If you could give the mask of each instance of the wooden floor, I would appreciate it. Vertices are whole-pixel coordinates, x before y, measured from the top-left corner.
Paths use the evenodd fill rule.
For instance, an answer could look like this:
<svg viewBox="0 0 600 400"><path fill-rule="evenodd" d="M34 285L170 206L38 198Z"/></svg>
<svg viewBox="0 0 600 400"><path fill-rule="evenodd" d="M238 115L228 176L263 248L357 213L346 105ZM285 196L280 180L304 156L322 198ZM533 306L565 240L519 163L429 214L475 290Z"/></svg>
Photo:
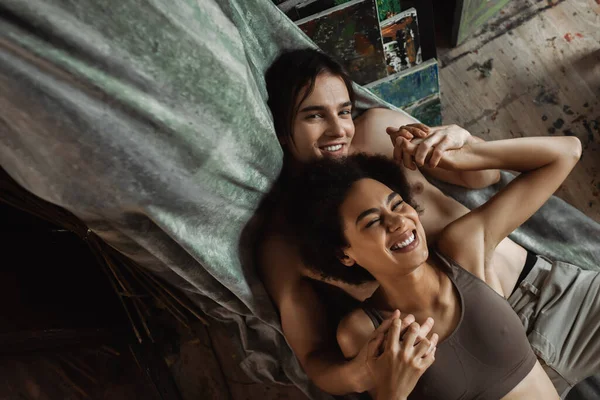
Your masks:
<svg viewBox="0 0 600 400"><path fill-rule="evenodd" d="M300 390L293 386L286 386L275 384L258 384L248 378L239 365L243 355L242 349L237 346L230 338L229 332L237 327L227 325L211 320L210 326L206 327L199 322L194 325L192 332L182 329L180 352L174 356L171 368L184 400L282 400L304 400L308 399Z"/></svg>
<svg viewBox="0 0 600 400"><path fill-rule="evenodd" d="M488 140L526 136L553 135L574 135L580 138L584 149L581 161L556 194L600 223L600 5L594 0L571 0L557 1L513 0L503 13L481 30L477 36L455 49L438 49L441 64L440 79L444 123L455 123L466 128L473 134ZM493 68L486 77L477 67L491 59Z"/></svg>

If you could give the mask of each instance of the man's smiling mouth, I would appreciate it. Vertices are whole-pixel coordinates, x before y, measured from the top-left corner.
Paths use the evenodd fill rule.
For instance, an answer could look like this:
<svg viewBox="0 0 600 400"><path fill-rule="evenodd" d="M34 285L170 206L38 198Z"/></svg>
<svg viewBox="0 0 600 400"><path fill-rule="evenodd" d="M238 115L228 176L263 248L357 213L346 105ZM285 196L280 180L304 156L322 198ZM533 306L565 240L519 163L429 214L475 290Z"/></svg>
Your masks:
<svg viewBox="0 0 600 400"><path fill-rule="evenodd" d="M333 144L335 145L330 145L319 147L319 149L326 152L333 153L340 151L343 147L343 144Z"/></svg>
<svg viewBox="0 0 600 400"><path fill-rule="evenodd" d="M327 146L323 147L323 149L330 152L334 152L339 150L341 149L343 145L341 144L337 144L339 145L335 145Z"/></svg>

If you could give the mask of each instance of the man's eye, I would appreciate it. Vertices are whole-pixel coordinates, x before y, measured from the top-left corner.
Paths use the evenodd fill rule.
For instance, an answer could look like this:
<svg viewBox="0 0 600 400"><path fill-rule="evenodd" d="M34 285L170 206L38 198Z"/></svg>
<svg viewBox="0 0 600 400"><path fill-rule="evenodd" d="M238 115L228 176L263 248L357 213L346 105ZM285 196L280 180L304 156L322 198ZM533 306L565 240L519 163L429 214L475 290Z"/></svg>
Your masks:
<svg viewBox="0 0 600 400"><path fill-rule="evenodd" d="M375 219L369 222L365 227L368 228L375 224L375 223L379 221L378 217L377 219Z"/></svg>
<svg viewBox="0 0 600 400"><path fill-rule="evenodd" d="M392 208L392 210L394 210L404 202L405 201L400 201L396 203L395 203Z"/></svg>
<svg viewBox="0 0 600 400"><path fill-rule="evenodd" d="M306 117L309 119L317 119L322 117L322 115L320 114L311 114Z"/></svg>
<svg viewBox="0 0 600 400"><path fill-rule="evenodd" d="M343 110L339 113L342 115L351 115L351 110Z"/></svg>

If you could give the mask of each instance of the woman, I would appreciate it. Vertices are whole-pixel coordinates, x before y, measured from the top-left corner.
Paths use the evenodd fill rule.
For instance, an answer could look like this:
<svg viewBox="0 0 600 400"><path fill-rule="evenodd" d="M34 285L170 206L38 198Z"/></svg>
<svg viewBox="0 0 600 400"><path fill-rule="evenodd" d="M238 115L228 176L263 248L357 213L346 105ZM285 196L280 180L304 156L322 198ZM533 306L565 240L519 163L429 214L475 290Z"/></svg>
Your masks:
<svg viewBox="0 0 600 400"><path fill-rule="evenodd" d="M397 384L402 387L401 399L407 397L414 387L412 398L447 399L557 399L558 394L531 349L520 320L505 300L490 262L495 249L504 238L532 215L546 201L565 179L580 157L581 147L579 139L571 137L543 137L506 140L468 145L459 150L447 152L439 161L439 167L454 170L469 170L500 168L524 172L486 203L447 226L439 236L435 249L429 249L424 230L401 172L385 159L358 155L341 162L322 160L303 169L301 178L289 187L287 215L296 230L302 260L321 274L352 280L356 283L375 278L381 286L364 306L345 318L338 328L338 341L346 357L353 358L382 320L379 315L399 309L414 315L419 324L431 317L435 321L433 343L439 338L435 361L414 386L418 373ZM409 154L415 154L416 145L404 140L401 146ZM377 397L385 398L379 391L386 388L375 386L371 388ZM418 353L426 358L432 353Z"/></svg>

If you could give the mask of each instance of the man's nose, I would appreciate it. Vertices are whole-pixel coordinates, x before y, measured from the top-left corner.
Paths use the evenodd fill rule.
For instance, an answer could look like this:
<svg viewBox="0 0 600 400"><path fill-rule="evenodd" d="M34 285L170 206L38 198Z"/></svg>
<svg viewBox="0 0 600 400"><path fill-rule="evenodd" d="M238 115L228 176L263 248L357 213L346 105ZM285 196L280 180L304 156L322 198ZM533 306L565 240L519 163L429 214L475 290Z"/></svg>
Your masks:
<svg viewBox="0 0 600 400"><path fill-rule="evenodd" d="M326 135L332 137L344 137L345 135L345 131L344 127L338 117L337 116L333 118L332 119L327 130Z"/></svg>

